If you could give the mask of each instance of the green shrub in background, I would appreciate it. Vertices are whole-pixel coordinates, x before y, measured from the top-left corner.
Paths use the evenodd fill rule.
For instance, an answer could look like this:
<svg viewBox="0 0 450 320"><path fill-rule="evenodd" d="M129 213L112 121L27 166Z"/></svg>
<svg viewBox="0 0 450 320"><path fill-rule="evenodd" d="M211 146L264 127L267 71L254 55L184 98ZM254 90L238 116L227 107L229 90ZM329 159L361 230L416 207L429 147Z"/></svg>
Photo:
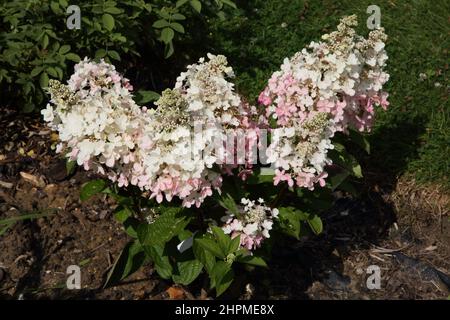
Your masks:
<svg viewBox="0 0 450 320"><path fill-rule="evenodd" d="M138 0L113 1L109 0L88 0L71 3L67 0L52 1L44 0L15 0L0 5L0 15L3 26L0 36L0 81L2 96L2 106L9 105L28 113L43 106L46 100L44 90L47 86L49 78L56 78L62 81L66 76L67 68L84 56L93 57L120 65L121 61L128 64L135 58L146 59L141 55L141 50L162 51L161 59L172 57L174 50L174 42L186 36L189 31L185 28L189 21L201 15L216 15L223 18L225 14L223 11L224 5L235 8L234 2L227 0L181 0L177 1L161 0L144 1ZM81 29L67 29L66 22L68 17L67 8L72 4L79 5L81 14ZM145 91L139 95L140 103L146 103L156 96L153 92Z"/></svg>

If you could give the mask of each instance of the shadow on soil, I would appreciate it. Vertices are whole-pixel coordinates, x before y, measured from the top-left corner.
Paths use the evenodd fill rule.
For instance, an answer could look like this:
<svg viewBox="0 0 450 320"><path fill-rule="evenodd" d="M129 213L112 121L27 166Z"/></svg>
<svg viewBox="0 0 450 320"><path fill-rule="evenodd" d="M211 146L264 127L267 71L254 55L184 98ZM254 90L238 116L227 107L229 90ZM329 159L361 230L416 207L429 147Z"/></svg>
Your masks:
<svg viewBox="0 0 450 320"><path fill-rule="evenodd" d="M364 156L362 151L358 157L366 177L363 185L359 186L361 193L358 198L346 197L339 197L332 209L321 215L324 225L324 232L318 237L307 238L300 242L290 241L282 245L277 244L277 250L273 253L272 262L269 270L257 270L252 278L255 283L259 283L261 287L257 294L257 298L271 298L307 299L311 297L305 292L318 280L331 291L343 291L350 285L350 278L344 275L344 261L352 250L367 250L389 237L389 230L396 220L396 212L391 203L385 200L387 195L395 189L397 179L404 171L408 162L417 156L417 148L419 144L419 137L424 130L424 123L417 121L413 123L398 123L395 127L381 128L370 137L373 156Z"/></svg>

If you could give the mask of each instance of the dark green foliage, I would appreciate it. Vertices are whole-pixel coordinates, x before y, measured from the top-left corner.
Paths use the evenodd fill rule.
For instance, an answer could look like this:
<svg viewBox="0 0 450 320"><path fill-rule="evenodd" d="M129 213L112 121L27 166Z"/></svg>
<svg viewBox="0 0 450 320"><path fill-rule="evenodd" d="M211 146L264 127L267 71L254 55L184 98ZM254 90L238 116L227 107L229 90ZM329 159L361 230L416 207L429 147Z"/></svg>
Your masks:
<svg viewBox="0 0 450 320"><path fill-rule="evenodd" d="M223 8L224 4L231 8L235 5L230 1L214 0L216 1L194 0L184 1L154 0L150 1L138 0L115 1L111 0L85 0L76 2L80 9L81 18L80 29L69 29L66 24L67 20L73 13L66 11L70 4L67 0L16 0L1 2L0 15L2 26L0 37L0 81L3 103L27 112L43 107L48 99L45 93L49 78L66 80L72 71L73 64L85 57L100 59L122 66L121 70L132 67L137 64L136 59L148 59L148 52L155 52L154 57L162 60L173 55L175 47L174 43L189 36L190 29L186 28L190 20L199 20L204 15L224 16ZM152 100L150 95L144 93L141 97L145 103Z"/></svg>

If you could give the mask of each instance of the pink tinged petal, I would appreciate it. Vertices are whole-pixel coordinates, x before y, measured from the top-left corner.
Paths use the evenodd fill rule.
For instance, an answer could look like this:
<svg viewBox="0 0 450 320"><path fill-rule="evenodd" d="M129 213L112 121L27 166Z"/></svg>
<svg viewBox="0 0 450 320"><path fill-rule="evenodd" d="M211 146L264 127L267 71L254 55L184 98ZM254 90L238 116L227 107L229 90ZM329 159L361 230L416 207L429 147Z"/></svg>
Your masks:
<svg viewBox="0 0 450 320"><path fill-rule="evenodd" d="M63 145L64 144L61 143L57 144L56 148L55 152L56 150L56 153L60 153L63 149Z"/></svg>
<svg viewBox="0 0 450 320"><path fill-rule="evenodd" d="M77 148L73 148L70 153L69 156L70 154L70 159L72 160L76 159L77 156L79 152L79 149Z"/></svg>
<svg viewBox="0 0 450 320"><path fill-rule="evenodd" d="M289 187L293 187L294 185L294 181L290 176L288 179L288 183Z"/></svg>
<svg viewBox="0 0 450 320"><path fill-rule="evenodd" d="M387 99L389 95L388 93L384 92L382 92L381 95L381 105L384 110L386 110L389 105L389 103Z"/></svg>
<svg viewBox="0 0 450 320"><path fill-rule="evenodd" d="M102 166L98 166L97 168L97 172L100 174L104 175L105 173L105 171L103 167Z"/></svg>
<svg viewBox="0 0 450 320"><path fill-rule="evenodd" d="M108 158L106 161L106 165L109 167L113 167L115 162L115 159L112 157Z"/></svg>

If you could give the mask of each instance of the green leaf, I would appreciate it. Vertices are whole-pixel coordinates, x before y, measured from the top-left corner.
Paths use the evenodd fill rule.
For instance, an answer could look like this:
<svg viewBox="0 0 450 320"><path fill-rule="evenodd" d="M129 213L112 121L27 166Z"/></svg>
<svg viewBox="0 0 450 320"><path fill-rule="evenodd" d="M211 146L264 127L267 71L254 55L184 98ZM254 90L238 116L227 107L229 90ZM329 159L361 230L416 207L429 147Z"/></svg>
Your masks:
<svg viewBox="0 0 450 320"><path fill-rule="evenodd" d="M181 241L183 241L191 237L192 237L193 233L189 230L185 230L187 229L183 230L178 234L178 239Z"/></svg>
<svg viewBox="0 0 450 320"><path fill-rule="evenodd" d="M170 14L168 10L167 11L167 7L164 7L158 12L159 16L160 16L165 19L168 20L170 19Z"/></svg>
<svg viewBox="0 0 450 320"><path fill-rule="evenodd" d="M64 55L70 51L71 47L70 45L64 45L60 47L58 52L60 53L58 54Z"/></svg>
<svg viewBox="0 0 450 320"><path fill-rule="evenodd" d="M49 38L47 34L45 34L42 39L41 42L42 48L45 49L46 49L49 43Z"/></svg>
<svg viewBox="0 0 450 320"><path fill-rule="evenodd" d="M153 245L145 245L144 250L147 255L153 262L156 270L159 275L164 279L171 279L173 271L173 267L171 263L167 254L165 253L164 246L160 244L155 244Z"/></svg>
<svg viewBox="0 0 450 320"><path fill-rule="evenodd" d="M144 9L149 13L153 12L152 11L152 5L149 3L147 3L143 5Z"/></svg>
<svg viewBox="0 0 450 320"><path fill-rule="evenodd" d="M240 245L240 235L236 236L231 240L229 247L228 252L229 253L233 253L237 251L239 249Z"/></svg>
<svg viewBox="0 0 450 320"><path fill-rule="evenodd" d="M55 68L51 67L48 67L46 70L46 71L51 77L56 78L58 77L58 74Z"/></svg>
<svg viewBox="0 0 450 320"><path fill-rule="evenodd" d="M352 168L353 175L358 178L362 178L363 176L361 166L359 164L355 164Z"/></svg>
<svg viewBox="0 0 450 320"><path fill-rule="evenodd" d="M308 222L308 223L313 232L317 235L320 234L323 230L323 225L322 221L319 216L315 215L314 215L306 221Z"/></svg>
<svg viewBox="0 0 450 320"><path fill-rule="evenodd" d="M231 213L235 215L239 215L239 211L235 202L232 196L228 192L224 191L222 191L222 194L218 196L217 195L217 200L220 206L221 206L226 209Z"/></svg>
<svg viewBox="0 0 450 320"><path fill-rule="evenodd" d="M269 183L273 184L273 182L274 174L261 174L261 170L259 169L254 170L254 173L247 178L246 183L253 185L258 184L265 183Z"/></svg>
<svg viewBox="0 0 450 320"><path fill-rule="evenodd" d="M65 58L71 61L78 63L81 59L77 54L73 53L67 53L65 56Z"/></svg>
<svg viewBox="0 0 450 320"><path fill-rule="evenodd" d="M176 13L172 15L172 20L185 20L186 18L185 16L179 13ZM186 1L187 3L187 0Z"/></svg>
<svg viewBox="0 0 450 320"><path fill-rule="evenodd" d="M94 195L99 193L103 191L104 190L106 186L106 182L102 179L98 179L87 182L83 185L81 190L80 193L80 197L81 201L85 201Z"/></svg>
<svg viewBox="0 0 450 320"><path fill-rule="evenodd" d="M267 265L265 261L262 258L251 255L240 255L242 256L238 256L236 261L240 263L248 264L250 265L263 267L267 267Z"/></svg>
<svg viewBox="0 0 450 320"><path fill-rule="evenodd" d="M190 4L194 9L196 11L199 13L201 12L202 6L201 2L198 0L190 0Z"/></svg>
<svg viewBox="0 0 450 320"><path fill-rule="evenodd" d="M102 49L98 49L95 54L95 58L97 59L104 58L106 56L107 52L105 49L101 48Z"/></svg>
<svg viewBox="0 0 450 320"><path fill-rule="evenodd" d="M120 9L115 7L106 7L104 10L104 12L112 14L119 14L123 12L124 11Z"/></svg>
<svg viewBox="0 0 450 320"><path fill-rule="evenodd" d="M190 0L178 0L176 3L176 8L178 8L182 6L188 2Z"/></svg>
<svg viewBox="0 0 450 320"><path fill-rule="evenodd" d="M233 1L229 0L221 0L221 2L235 9L237 9L237 7L235 3Z"/></svg>
<svg viewBox="0 0 450 320"><path fill-rule="evenodd" d="M133 217L130 217L124 221L123 224L125 231L130 237L134 238L138 238L137 230L138 228L141 224L139 220Z"/></svg>
<svg viewBox="0 0 450 320"><path fill-rule="evenodd" d="M50 29L46 29L46 32L50 37L55 39L56 40L60 40L57 36L55 32L54 31ZM54 44L58 47L59 47L59 44L57 43Z"/></svg>
<svg viewBox="0 0 450 320"><path fill-rule="evenodd" d="M26 95L30 94L31 90L35 91L34 90L34 85L31 83L25 83L23 86L23 91Z"/></svg>
<svg viewBox="0 0 450 320"><path fill-rule="evenodd" d="M115 262L107 277L104 287L105 288L115 284L124 279L136 271L142 266L145 261L145 255L142 246L136 241L130 241L125 247L122 251L118 258Z"/></svg>
<svg viewBox="0 0 450 320"><path fill-rule="evenodd" d="M42 89L43 87L43 89L48 87L49 78L46 72L42 72L40 76L40 85Z"/></svg>
<svg viewBox="0 0 450 320"><path fill-rule="evenodd" d="M192 249L193 249L194 256L203 264L209 274L212 270L215 264L216 260L214 255L207 249L194 239L193 245ZM220 253L220 248L216 248L212 250L216 250L219 255ZM213 241L213 247L215 243Z"/></svg>
<svg viewBox="0 0 450 320"><path fill-rule="evenodd" d="M206 238L198 238L194 239L194 244L196 244L209 252L215 256L220 259L225 259L226 255L223 252L220 246L214 240Z"/></svg>
<svg viewBox="0 0 450 320"><path fill-rule="evenodd" d="M155 28L160 29L170 26L170 24L167 20L163 19L161 19L156 21L155 21L152 26Z"/></svg>
<svg viewBox="0 0 450 320"><path fill-rule="evenodd" d="M170 42L169 43L165 45L164 52L164 56L166 59L170 57L174 52L174 47L172 41Z"/></svg>
<svg viewBox="0 0 450 320"><path fill-rule="evenodd" d="M77 164L76 161L72 161L68 159L66 161L66 171L67 175L70 175L75 171L76 165Z"/></svg>
<svg viewBox="0 0 450 320"><path fill-rule="evenodd" d="M161 33L161 39L163 42L167 44L171 42L174 36L174 31L170 28L167 27L163 29Z"/></svg>
<svg viewBox="0 0 450 320"><path fill-rule="evenodd" d="M121 60L120 56L118 52L113 50L109 50L108 52L108 56L115 60L119 61Z"/></svg>
<svg viewBox="0 0 450 320"><path fill-rule="evenodd" d="M102 15L102 21L103 27L109 31L113 30L115 25L114 17L111 15L107 13L106 13Z"/></svg>
<svg viewBox="0 0 450 320"><path fill-rule="evenodd" d="M215 226L211 226L211 229L215 237L224 256L226 256L231 252L229 252L231 245L231 238L227 235L224 232L220 227Z"/></svg>
<svg viewBox="0 0 450 320"><path fill-rule="evenodd" d="M128 207L133 206L134 202L134 200L133 198L129 196L125 196L117 194L114 190L110 190L112 189L108 187L103 190L102 189L102 193L107 194L111 197L117 202L119 206L124 207Z"/></svg>
<svg viewBox="0 0 450 320"><path fill-rule="evenodd" d="M335 149L329 151L329 155L332 160L334 164L346 170L351 174L361 179L362 175L361 168L358 162L355 157L348 153L342 145L335 143Z"/></svg>
<svg viewBox="0 0 450 320"><path fill-rule="evenodd" d="M166 242L170 240L181 232L186 227L190 220L190 218L186 216L186 211L182 208L173 207L167 209L151 224L142 224L137 228L138 237L142 245L164 244Z"/></svg>
<svg viewBox="0 0 450 320"><path fill-rule="evenodd" d="M34 77L41 73L44 69L44 67L42 66L37 66L34 68L33 69L30 74L31 77Z"/></svg>
<svg viewBox="0 0 450 320"><path fill-rule="evenodd" d="M150 102L158 100L160 97L160 96L157 92L145 90L140 90L138 91L137 91L135 96L134 97L135 102L141 105Z"/></svg>
<svg viewBox="0 0 450 320"><path fill-rule="evenodd" d="M341 153L345 152L345 146L340 143L335 142L334 145L334 150L339 153Z"/></svg>
<svg viewBox="0 0 450 320"><path fill-rule="evenodd" d="M58 75L58 79L61 80L62 80L63 76L63 71L60 67L56 66L54 68L56 71Z"/></svg>
<svg viewBox="0 0 450 320"><path fill-rule="evenodd" d="M184 28L181 24L176 22L172 22L170 25L171 28L176 31L180 33L184 33L185 32Z"/></svg>
<svg viewBox="0 0 450 320"><path fill-rule="evenodd" d="M107 0L104 2L104 6L107 7L113 7L117 5L117 2L113 0Z"/></svg>
<svg viewBox="0 0 450 320"><path fill-rule="evenodd" d="M203 264L199 261L194 259L194 260L183 261L177 262L176 267L176 273L172 275L173 282L181 284L188 285L194 281L200 274L203 268Z"/></svg>
<svg viewBox="0 0 450 320"><path fill-rule="evenodd" d="M132 212L128 207L124 207L120 206L119 208L115 210L114 215L115 218L118 222L123 223L130 217L132 216Z"/></svg>
<svg viewBox="0 0 450 320"><path fill-rule="evenodd" d="M297 239L300 239L301 224L300 222L302 218L301 212L291 207L279 207L279 225L281 229L284 233Z"/></svg>
<svg viewBox="0 0 450 320"><path fill-rule="evenodd" d="M218 261L215 265L210 275L212 279L213 284L216 289L216 295L219 296L225 292L231 284L234 279L234 273L231 267L231 265L223 261Z"/></svg>
<svg viewBox="0 0 450 320"><path fill-rule="evenodd" d="M50 7L54 14L58 14L62 13L61 8L60 10L59 3L54 1L53 1L50 3Z"/></svg>

